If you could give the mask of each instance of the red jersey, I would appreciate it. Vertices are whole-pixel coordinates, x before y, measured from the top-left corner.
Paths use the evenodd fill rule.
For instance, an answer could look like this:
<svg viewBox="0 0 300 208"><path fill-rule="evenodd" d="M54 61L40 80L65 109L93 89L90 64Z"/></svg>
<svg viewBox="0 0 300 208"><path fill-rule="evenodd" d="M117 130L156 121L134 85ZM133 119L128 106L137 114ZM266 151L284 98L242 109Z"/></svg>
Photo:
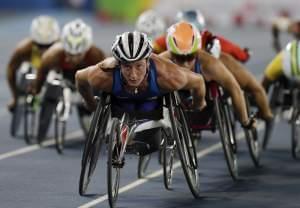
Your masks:
<svg viewBox="0 0 300 208"><path fill-rule="evenodd" d="M221 36L216 36L207 30L205 30L201 32L202 42L202 49L207 50L208 43L209 44L211 44L213 39L216 38L220 41L221 47L222 52L228 53L232 56L237 60L243 62L247 62L250 57L248 52L240 47L236 44ZM153 44L154 52L156 53L160 53L167 50L166 37L166 35L163 35L154 40Z"/></svg>

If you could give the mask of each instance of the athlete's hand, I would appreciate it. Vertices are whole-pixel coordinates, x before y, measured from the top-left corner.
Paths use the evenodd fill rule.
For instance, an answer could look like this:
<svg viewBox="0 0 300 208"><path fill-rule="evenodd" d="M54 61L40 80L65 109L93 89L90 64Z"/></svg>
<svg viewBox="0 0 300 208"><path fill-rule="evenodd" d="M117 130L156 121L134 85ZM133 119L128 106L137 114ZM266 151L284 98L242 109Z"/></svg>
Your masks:
<svg viewBox="0 0 300 208"><path fill-rule="evenodd" d="M97 101L94 97L93 100L88 101L90 102L86 102L84 99L84 105L87 110L91 112L94 112L96 110L97 106Z"/></svg>
<svg viewBox="0 0 300 208"><path fill-rule="evenodd" d="M197 105L193 104L194 107L192 107L196 110L201 111L207 106L206 100L204 99L200 104L200 105L195 106Z"/></svg>
<svg viewBox="0 0 300 208"><path fill-rule="evenodd" d="M100 61L99 66L102 70L106 71L104 70L111 70L115 68L118 64L118 61L113 57L109 57L107 58L101 62Z"/></svg>

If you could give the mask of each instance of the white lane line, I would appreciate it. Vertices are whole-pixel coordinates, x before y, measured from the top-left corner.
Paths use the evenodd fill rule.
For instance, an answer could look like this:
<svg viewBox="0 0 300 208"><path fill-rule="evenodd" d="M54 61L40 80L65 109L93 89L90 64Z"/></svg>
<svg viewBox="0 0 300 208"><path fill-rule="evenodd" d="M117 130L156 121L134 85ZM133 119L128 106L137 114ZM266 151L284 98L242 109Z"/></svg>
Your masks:
<svg viewBox="0 0 300 208"><path fill-rule="evenodd" d="M149 180L160 176L163 175L163 170L162 168L148 175L144 178L143 179L139 179L119 189L119 193L123 193L130 190L135 188L145 183L149 182ZM199 159L207 155L212 152L216 151L222 147L222 144L223 143L219 142L197 153L197 158ZM98 204L108 200L108 196L107 194L80 206L77 208L89 208L93 207ZM244 138L244 133L245 132L241 131L237 134L237 140L240 140ZM178 161L173 165L174 169L181 167L181 165L180 161ZM257 126L257 130L260 131L263 129L263 123L259 123Z"/></svg>
<svg viewBox="0 0 300 208"><path fill-rule="evenodd" d="M42 143L42 145L35 144L25 147L17 149L16 150L1 154L0 155L0 161L5 159L21 155L38 150L44 148L42 147L47 147L55 144L55 139L51 139ZM77 140L79 135L80 136L82 135L82 131L80 130L69 133L69 134L66 135L66 140L68 141L73 140Z"/></svg>

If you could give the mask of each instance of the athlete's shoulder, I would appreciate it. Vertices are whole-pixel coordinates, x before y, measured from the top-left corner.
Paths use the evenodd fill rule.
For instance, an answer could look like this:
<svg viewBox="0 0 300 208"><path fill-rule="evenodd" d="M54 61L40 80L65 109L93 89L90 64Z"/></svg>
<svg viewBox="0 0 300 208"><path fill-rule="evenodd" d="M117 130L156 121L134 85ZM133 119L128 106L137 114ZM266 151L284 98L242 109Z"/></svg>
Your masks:
<svg viewBox="0 0 300 208"><path fill-rule="evenodd" d="M22 40L17 44L15 51L18 52L31 51L34 44L31 38L26 38Z"/></svg>
<svg viewBox="0 0 300 208"><path fill-rule="evenodd" d="M93 44L87 52L88 56L91 56L95 58L95 59L99 59L99 61L103 60L105 58L105 54L103 50L100 49L100 48Z"/></svg>

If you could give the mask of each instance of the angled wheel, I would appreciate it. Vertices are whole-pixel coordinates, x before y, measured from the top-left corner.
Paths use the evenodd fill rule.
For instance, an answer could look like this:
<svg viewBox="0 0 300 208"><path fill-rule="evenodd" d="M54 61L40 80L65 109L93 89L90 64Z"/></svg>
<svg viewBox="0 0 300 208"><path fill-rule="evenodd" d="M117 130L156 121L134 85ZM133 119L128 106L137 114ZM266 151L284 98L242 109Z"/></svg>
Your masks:
<svg viewBox="0 0 300 208"><path fill-rule="evenodd" d="M23 118L25 106L25 97L20 95L17 99L16 102L16 106L12 114L12 118L10 128L10 132L11 136L16 137L19 129L20 129L21 123Z"/></svg>
<svg viewBox="0 0 300 208"><path fill-rule="evenodd" d="M60 121L58 113L56 111L55 122L55 146L58 153L61 154L63 153L65 141L66 129L66 121Z"/></svg>
<svg viewBox="0 0 300 208"><path fill-rule="evenodd" d="M33 143L33 141L35 138L36 120L36 114L37 110L35 104L35 100L36 98L34 96L26 94L25 100L24 119L24 138L26 143L29 144Z"/></svg>
<svg viewBox="0 0 300 208"><path fill-rule="evenodd" d="M147 169L151 159L151 154L146 154L148 155L140 156L139 155L138 164L138 170L137 172L138 178L144 178L146 174Z"/></svg>
<svg viewBox="0 0 300 208"><path fill-rule="evenodd" d="M109 204L111 208L114 208L116 204L118 198L120 179L120 169L124 166L124 162L121 158L121 149L120 128L120 123L118 119L113 117L112 121L112 125L111 130L109 137L108 149L107 168L107 187Z"/></svg>
<svg viewBox="0 0 300 208"><path fill-rule="evenodd" d="M235 180L238 178L238 167L236 149L236 144L234 144L235 140L234 135L234 133L229 115L228 109L226 107L227 105L222 102L220 102L218 98L214 100L215 109L217 120L218 127L221 138L223 149L224 154L228 169L232 178Z"/></svg>
<svg viewBox="0 0 300 208"><path fill-rule="evenodd" d="M87 140L86 140L83 152L82 159L81 170L79 184L79 192L80 196L85 194L91 178L96 167L98 160L104 137L104 136L102 132L106 129L105 127L107 123L107 119L106 119L109 115L109 110L111 110L107 107L102 107L103 102L102 104L99 100L97 107L96 111L95 111L92 119L90 128L88 134Z"/></svg>
<svg viewBox="0 0 300 208"><path fill-rule="evenodd" d="M293 110L291 122L291 131L292 140L291 145L292 155L294 159L298 159L299 158L300 148L300 121L299 102L299 91L296 89L294 89L293 92Z"/></svg>
<svg viewBox="0 0 300 208"><path fill-rule="evenodd" d="M258 130L254 127L250 129L244 129L245 133L246 140L248 145L249 152L252 160L256 168L260 166L259 160L260 158L260 147L258 139L257 131ZM248 115L249 117L251 113L250 110L250 106L249 99L247 95L245 95L245 98L247 110Z"/></svg>
<svg viewBox="0 0 300 208"><path fill-rule="evenodd" d="M164 178L164 185L167 190L172 190L172 182L174 169L173 166L175 160L174 155L175 157L176 145L176 141L169 136L168 137L165 130L162 131L163 140L162 159L163 170Z"/></svg>
<svg viewBox="0 0 300 208"><path fill-rule="evenodd" d="M53 115L54 115L57 103L57 101L44 100L42 103L39 118L39 122L37 136L37 140L40 145L44 140L46 136L50 126L52 119Z"/></svg>
<svg viewBox="0 0 300 208"><path fill-rule="evenodd" d="M169 112L172 128L172 133L176 143L179 156L185 177L191 192L195 198L200 198L200 192L199 187L200 185L199 180L198 169L198 165L196 152L193 141L191 136L189 126L188 128L186 117L182 108L177 102L175 95L171 94L169 97L170 102L169 103Z"/></svg>
<svg viewBox="0 0 300 208"><path fill-rule="evenodd" d="M279 112L278 101L278 97L281 97L282 91L282 86L279 81L278 83L275 83L272 91L270 96L269 103L270 107L275 118ZM272 121L272 122L265 125L265 131L263 137L262 149L265 150L266 150L273 130L274 125L274 121Z"/></svg>

